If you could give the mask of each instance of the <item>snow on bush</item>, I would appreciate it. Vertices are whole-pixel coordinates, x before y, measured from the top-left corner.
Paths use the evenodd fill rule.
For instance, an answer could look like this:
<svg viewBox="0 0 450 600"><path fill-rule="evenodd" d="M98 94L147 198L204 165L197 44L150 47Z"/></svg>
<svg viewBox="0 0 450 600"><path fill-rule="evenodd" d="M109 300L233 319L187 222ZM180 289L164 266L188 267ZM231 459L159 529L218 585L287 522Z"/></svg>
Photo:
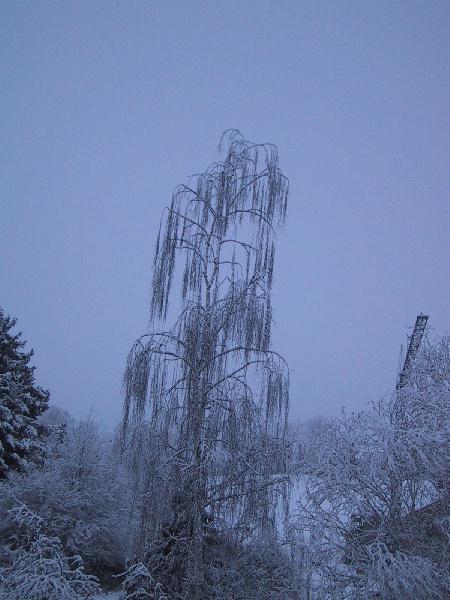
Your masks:
<svg viewBox="0 0 450 600"><path fill-rule="evenodd" d="M47 535L44 531L45 521L38 515L27 508L25 504L20 502L9 511L8 516L19 528L18 547L14 549L12 565L4 569L1 583L3 587L2 600L85 600L100 590L96 577L85 574L81 558L77 555L70 557L64 553L60 540L56 537Z"/></svg>
<svg viewBox="0 0 450 600"><path fill-rule="evenodd" d="M124 591L126 595L126 600L169 600L163 592L161 584L155 581L147 568L141 561L130 566L124 574L125 579L122 585Z"/></svg>

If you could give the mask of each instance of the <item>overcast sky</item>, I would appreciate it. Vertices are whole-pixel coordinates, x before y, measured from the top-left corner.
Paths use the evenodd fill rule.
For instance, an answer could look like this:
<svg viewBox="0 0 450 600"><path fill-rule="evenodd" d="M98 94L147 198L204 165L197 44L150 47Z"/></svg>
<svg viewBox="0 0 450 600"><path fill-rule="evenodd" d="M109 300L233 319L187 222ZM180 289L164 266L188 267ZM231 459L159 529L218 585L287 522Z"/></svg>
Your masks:
<svg viewBox="0 0 450 600"><path fill-rule="evenodd" d="M399 350L418 313L427 313L437 334L448 331L450 287L448 188L449 124L449 1L326 2L241 0L17 2L3 1L0 8L1 114L0 305L19 320L20 328L34 349L38 383L51 390L52 402L80 416L91 411L111 426L121 417L121 379L129 346L147 326L152 254L161 211L168 204L173 188L217 158L218 139L225 128L239 128L248 140L278 144L282 169L291 181L288 221L278 240L274 290L274 347L285 355L292 371L292 415L305 419L317 413L336 414L344 405L353 410L386 393L395 383Z"/></svg>

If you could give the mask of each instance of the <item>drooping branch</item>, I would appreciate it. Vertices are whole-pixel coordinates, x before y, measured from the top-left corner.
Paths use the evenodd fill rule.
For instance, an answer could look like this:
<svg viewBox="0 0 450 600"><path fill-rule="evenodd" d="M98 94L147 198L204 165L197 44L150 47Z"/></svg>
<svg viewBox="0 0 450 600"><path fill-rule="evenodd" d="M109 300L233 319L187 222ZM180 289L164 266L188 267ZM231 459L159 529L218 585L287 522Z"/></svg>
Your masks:
<svg viewBox="0 0 450 600"><path fill-rule="evenodd" d="M179 551L185 543L191 573L184 576L191 586L184 597L193 597L193 589L202 590L202 514L207 508L226 531L235 531L241 540L256 530L273 529L284 475L277 477L283 470L284 435L289 405L289 372L285 360L270 348L272 316L271 297L275 251L276 229L285 217L289 182L279 169L277 148L269 144L258 145L245 141L237 131L228 131L221 140L222 147L228 144L222 161L214 163L190 185L180 185L175 189L170 206L164 212L155 251L151 307L151 326L154 331L139 339L129 354L124 380L124 436L128 435L127 424L132 423L133 451L146 467L142 477L143 501L140 549L167 529L167 514L177 521L182 514L190 532L178 538ZM171 331L158 332L158 324L165 321L177 284L180 288L182 312ZM153 503L151 512L146 503L151 498Z"/></svg>

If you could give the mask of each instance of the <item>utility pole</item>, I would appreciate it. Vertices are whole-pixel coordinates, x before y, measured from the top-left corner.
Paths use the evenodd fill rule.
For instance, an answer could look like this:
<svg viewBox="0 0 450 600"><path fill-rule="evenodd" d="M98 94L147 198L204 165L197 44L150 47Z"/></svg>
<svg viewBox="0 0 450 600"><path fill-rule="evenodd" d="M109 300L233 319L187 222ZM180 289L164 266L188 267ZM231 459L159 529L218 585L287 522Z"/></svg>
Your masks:
<svg viewBox="0 0 450 600"><path fill-rule="evenodd" d="M404 386L411 371L413 363L421 342L428 320L428 316L424 315L422 313L417 316L416 321L412 335L409 338L409 343L403 367L399 375L397 384L395 389L399 390Z"/></svg>
<svg viewBox="0 0 450 600"><path fill-rule="evenodd" d="M420 313L417 317L412 335L409 338L408 346L404 363L398 377L395 399L392 416L395 437L398 442L402 432L407 426L405 419L405 399L401 391L407 382L412 370L415 358L417 354L429 317ZM390 476L391 499L390 504L390 514L391 532L394 534L401 518L401 504L402 478L399 473L392 472Z"/></svg>

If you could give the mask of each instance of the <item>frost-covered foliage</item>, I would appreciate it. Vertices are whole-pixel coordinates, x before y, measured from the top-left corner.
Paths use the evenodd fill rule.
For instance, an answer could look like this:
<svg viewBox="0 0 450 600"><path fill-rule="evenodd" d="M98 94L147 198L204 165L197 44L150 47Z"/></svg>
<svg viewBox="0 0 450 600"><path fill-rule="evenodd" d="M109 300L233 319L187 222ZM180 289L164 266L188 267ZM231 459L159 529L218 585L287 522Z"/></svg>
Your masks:
<svg viewBox="0 0 450 600"><path fill-rule="evenodd" d="M145 565L141 561L128 567L127 571L123 574L124 578L122 585L125 595L126 600L168 600L167 596L164 593L161 584L156 582Z"/></svg>
<svg viewBox="0 0 450 600"><path fill-rule="evenodd" d="M36 420L47 409L49 393L34 384L34 367L29 366L33 351L26 353L21 350L26 345L21 339L21 333L12 334L11 329L16 325L16 320L6 315L0 307L0 479L4 478L12 471L23 470L29 457L38 457L38 440L41 427Z"/></svg>
<svg viewBox="0 0 450 600"><path fill-rule="evenodd" d="M113 576L123 571L129 546L129 531L132 520L130 501L129 482L124 464L110 439L100 433L97 426L89 419L68 426L66 430L57 430L48 438L45 449L46 459L41 466L22 475L16 475L3 483L0 492L0 544L8 544L17 534L14 523L5 519L5 515L18 499L46 521L45 534L50 538L56 537L61 540L62 546L69 555L76 554L81 555L88 572L96 574L104 584L109 584Z"/></svg>
<svg viewBox="0 0 450 600"><path fill-rule="evenodd" d="M8 517L17 528L18 533L16 547L12 553L12 563L2 574L3 584L2 600L76 600L87 599L100 590L95 576L85 574L82 559L76 555L70 557L65 554L60 539L54 536L50 536L45 533L45 523L43 519L22 503L17 503L8 513Z"/></svg>
<svg viewBox="0 0 450 600"><path fill-rule="evenodd" d="M437 599L449 597L450 591L450 366L449 337L432 344L427 341L421 349L407 382L393 397L384 400L370 410L346 416L328 425L317 439L315 453L319 460L311 469L306 488L306 498L300 510L299 526L307 536L306 547L316 568L317 581L315 598L383 598L389 600L398 598Z"/></svg>
<svg viewBox="0 0 450 600"><path fill-rule="evenodd" d="M169 209L165 211L156 247L151 306L151 331L136 342L129 355L125 376L124 437L140 478L141 522L136 547L137 556L162 552L171 570L160 574L163 581L183 598L205 598L206 567L204 551L208 520L239 541L272 533L285 477L284 440L288 407L288 369L282 357L269 347L272 320L271 295L275 249L275 228L285 219L288 183L279 168L277 149L270 144L256 145L245 141L237 131L229 131L223 137L224 154L222 162L214 163L191 184L176 187ZM181 313L174 327L168 331L163 326L176 283L180 284ZM177 277L179 260L183 266Z"/></svg>
<svg viewBox="0 0 450 600"><path fill-rule="evenodd" d="M409 553L391 550L384 543L378 542L368 546L369 559L367 573L367 581L365 588L371 591L373 597L376 594L385 600L396 600L400 598L420 600L443 599L450 597L450 580L448 570L444 565L435 564L425 557Z"/></svg>
<svg viewBox="0 0 450 600"><path fill-rule="evenodd" d="M215 560L211 563L211 567L208 571L206 598L216 598L222 600L265 600L269 598L273 600L289 600L296 597L299 590L299 581L294 563L289 553L280 545L277 539L249 543L245 545L235 545L219 544L215 550Z"/></svg>

